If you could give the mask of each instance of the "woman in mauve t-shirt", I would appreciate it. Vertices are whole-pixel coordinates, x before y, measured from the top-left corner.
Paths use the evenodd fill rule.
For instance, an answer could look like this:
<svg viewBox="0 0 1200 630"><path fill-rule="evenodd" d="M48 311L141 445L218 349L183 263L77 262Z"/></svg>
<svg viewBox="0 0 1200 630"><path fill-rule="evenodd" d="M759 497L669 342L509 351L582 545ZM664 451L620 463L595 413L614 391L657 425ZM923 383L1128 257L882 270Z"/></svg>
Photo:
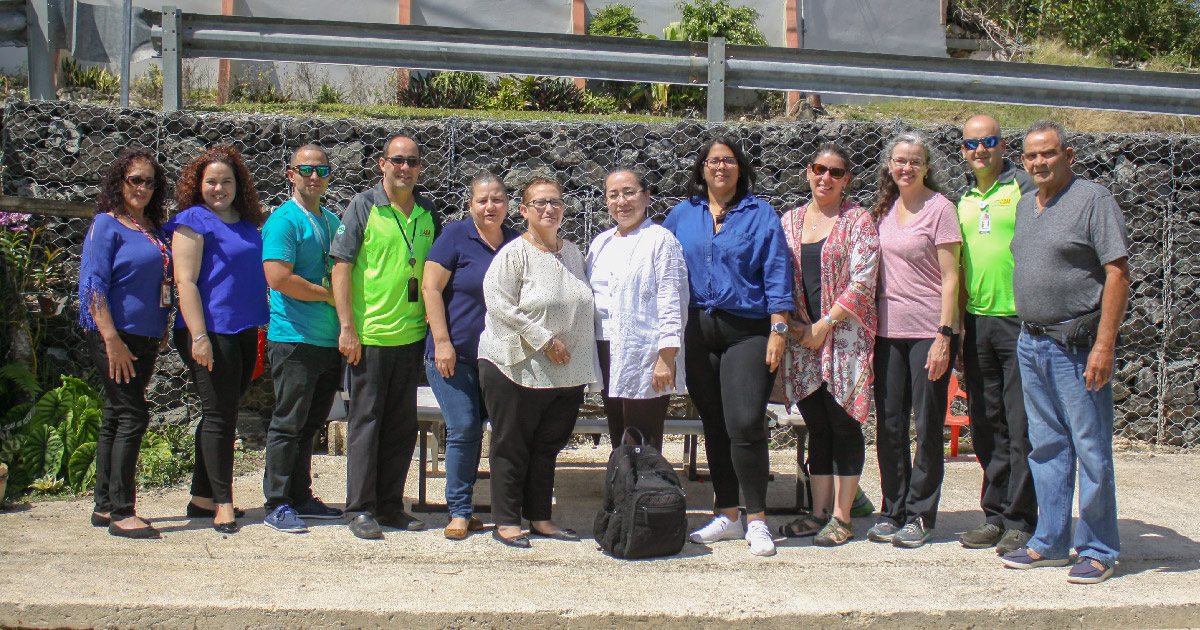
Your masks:
<svg viewBox="0 0 1200 630"><path fill-rule="evenodd" d="M877 448L883 501L878 522L868 531L869 540L910 548L921 547L931 536L935 524L944 470L942 447L948 385L958 345L957 303L959 246L962 240L954 204L938 192L930 174L931 153L926 138L910 131L894 137L885 150L879 178L879 198L871 211L878 224L880 247L877 297L879 321L874 356L874 387L877 423ZM909 440L910 412L916 427L917 453L913 460Z"/></svg>

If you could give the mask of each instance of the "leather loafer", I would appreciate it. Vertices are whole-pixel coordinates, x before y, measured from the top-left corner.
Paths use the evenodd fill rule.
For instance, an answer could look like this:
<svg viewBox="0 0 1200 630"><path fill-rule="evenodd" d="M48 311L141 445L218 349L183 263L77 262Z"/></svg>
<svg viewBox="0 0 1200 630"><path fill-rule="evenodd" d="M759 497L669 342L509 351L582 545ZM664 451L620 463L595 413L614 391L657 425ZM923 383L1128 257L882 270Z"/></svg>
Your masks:
<svg viewBox="0 0 1200 630"><path fill-rule="evenodd" d="M479 518L471 517L468 522L468 531L479 531L485 528L485 525Z"/></svg>
<svg viewBox="0 0 1200 630"><path fill-rule="evenodd" d="M224 534L232 534L239 531L240 527L236 520L231 522L221 523L213 523L213 529L218 532Z"/></svg>
<svg viewBox="0 0 1200 630"><path fill-rule="evenodd" d="M382 539L384 536L381 527L374 517L369 514L363 513L356 516L348 522L348 527L353 535L362 539Z"/></svg>
<svg viewBox="0 0 1200 630"><path fill-rule="evenodd" d="M91 525L94 527L108 527L111 522L111 518L93 512L91 515Z"/></svg>
<svg viewBox="0 0 1200 630"><path fill-rule="evenodd" d="M410 515L403 511L400 511L395 513L381 514L377 517L378 524L384 526L407 531L419 531L425 529L426 525L425 522Z"/></svg>
<svg viewBox="0 0 1200 630"><path fill-rule="evenodd" d="M108 525L108 531L111 535L121 537L133 539L156 539L161 538L159 531L152 526L148 525L146 527L126 529L117 527L114 522Z"/></svg>
<svg viewBox="0 0 1200 630"><path fill-rule="evenodd" d="M189 501L187 505L186 512L187 517L192 518L212 518L216 516L216 510L200 507ZM243 518L246 513L243 509L234 508L234 514L235 518Z"/></svg>
<svg viewBox="0 0 1200 630"><path fill-rule="evenodd" d="M534 536L564 541L578 542L580 539L579 535L573 529L563 528L554 534L540 532L533 528L530 529L530 534Z"/></svg>
<svg viewBox="0 0 1200 630"><path fill-rule="evenodd" d="M501 535L498 530L493 530L492 537L496 540L509 547L525 549L531 548L532 546L527 536L523 534L507 538Z"/></svg>

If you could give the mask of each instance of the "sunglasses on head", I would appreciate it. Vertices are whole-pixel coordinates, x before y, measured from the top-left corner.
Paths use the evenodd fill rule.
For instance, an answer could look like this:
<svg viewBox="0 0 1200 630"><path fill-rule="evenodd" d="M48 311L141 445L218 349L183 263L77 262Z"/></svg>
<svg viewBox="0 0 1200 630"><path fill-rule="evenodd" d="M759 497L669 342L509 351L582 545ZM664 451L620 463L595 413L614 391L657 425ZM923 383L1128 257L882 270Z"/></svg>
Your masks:
<svg viewBox="0 0 1200 630"><path fill-rule="evenodd" d="M386 156L384 159L388 161L397 167L405 165L409 166L411 168L415 168L421 165L421 161L419 157L403 156Z"/></svg>
<svg viewBox="0 0 1200 630"><path fill-rule="evenodd" d="M154 189L157 185L157 181L154 179L149 179L136 176L128 176L123 179L129 185L135 188L139 188L143 187L149 189Z"/></svg>
<svg viewBox="0 0 1200 630"><path fill-rule="evenodd" d="M828 167L818 163L814 163L810 165L811 172L817 176L821 176L828 172L833 178L841 178L847 175L848 171L846 169L838 167Z"/></svg>
<svg viewBox="0 0 1200 630"><path fill-rule="evenodd" d="M288 166L289 170L293 170L303 177L310 177L314 172L319 176L317 177L325 178L329 177L331 173L331 167L328 165L297 165L293 166Z"/></svg>
<svg viewBox="0 0 1200 630"><path fill-rule="evenodd" d="M993 148L998 145L1000 138L993 135L975 139L965 139L961 142L963 147L969 150L973 150L978 149L981 144L987 148Z"/></svg>

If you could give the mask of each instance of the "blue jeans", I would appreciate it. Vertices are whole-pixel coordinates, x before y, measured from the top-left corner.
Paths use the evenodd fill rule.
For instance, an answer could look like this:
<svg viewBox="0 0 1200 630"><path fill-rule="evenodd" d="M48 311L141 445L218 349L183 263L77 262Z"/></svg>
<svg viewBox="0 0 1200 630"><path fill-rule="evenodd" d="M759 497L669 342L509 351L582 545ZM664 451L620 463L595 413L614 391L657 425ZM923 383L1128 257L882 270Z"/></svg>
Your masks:
<svg viewBox="0 0 1200 630"><path fill-rule="evenodd" d="M442 411L446 426L445 457L446 479L446 500L450 517L471 518L473 511L473 490L480 459L483 421L486 414L481 402L481 393L477 366L457 360L452 377L442 378L432 358L425 357L425 367L428 381Z"/></svg>
<svg viewBox="0 0 1200 630"><path fill-rule="evenodd" d="M1113 566L1119 555L1119 540L1112 446L1114 407L1111 381L1098 391L1087 391L1084 376L1088 352L1069 353L1048 337L1034 336L1022 329L1017 347L1031 446L1029 461L1039 508L1036 530L1028 545L1033 551L1050 558L1067 558L1071 548L1071 520L1077 461L1080 515L1075 529L1073 545L1079 555Z"/></svg>

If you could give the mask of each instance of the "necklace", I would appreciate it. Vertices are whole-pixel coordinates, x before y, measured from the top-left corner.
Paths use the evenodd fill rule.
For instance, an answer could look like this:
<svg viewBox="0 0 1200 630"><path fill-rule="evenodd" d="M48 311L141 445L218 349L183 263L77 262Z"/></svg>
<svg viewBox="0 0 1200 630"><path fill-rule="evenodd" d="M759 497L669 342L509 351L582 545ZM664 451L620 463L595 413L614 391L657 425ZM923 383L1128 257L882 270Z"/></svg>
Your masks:
<svg viewBox="0 0 1200 630"><path fill-rule="evenodd" d="M810 231L815 232L824 221L833 218L837 218L840 214L832 216L826 215L814 203L810 203L808 209L810 212L816 208L817 213L821 215L821 218L815 221L810 227Z"/></svg>
<svg viewBox="0 0 1200 630"><path fill-rule="evenodd" d="M544 249L546 252L551 254L561 260L562 239L560 237L556 237L557 248L552 250L551 248L544 243L530 230L527 232L533 241Z"/></svg>

